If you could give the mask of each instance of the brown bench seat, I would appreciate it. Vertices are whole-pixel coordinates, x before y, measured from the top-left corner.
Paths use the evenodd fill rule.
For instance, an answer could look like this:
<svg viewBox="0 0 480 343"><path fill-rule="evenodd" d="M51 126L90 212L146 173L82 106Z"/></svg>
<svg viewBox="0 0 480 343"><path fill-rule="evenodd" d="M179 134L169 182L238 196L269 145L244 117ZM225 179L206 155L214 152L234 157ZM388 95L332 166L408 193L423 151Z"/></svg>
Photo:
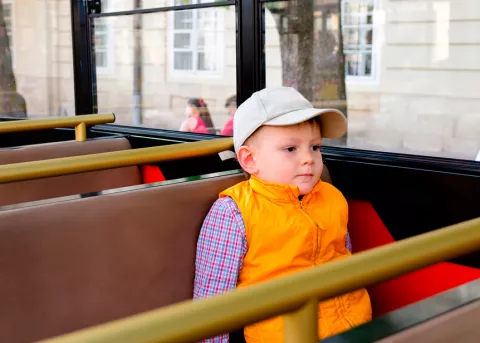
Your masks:
<svg viewBox="0 0 480 343"><path fill-rule="evenodd" d="M163 306L191 298L193 291L194 262L197 237L204 218L220 191L244 179L243 174L238 174L170 185L138 186L139 190L119 190L111 194L34 206L28 206L0 212L0 304L0 341L12 343L28 342L61 334Z"/></svg>
<svg viewBox="0 0 480 343"><path fill-rule="evenodd" d="M75 194L86 193L141 184L141 175L137 166L119 168L40 179L0 184L0 206L15 204ZM83 142L69 141L23 146L12 148L0 149L0 165L58 158L124 150L131 149L130 142L124 137L87 140Z"/></svg>

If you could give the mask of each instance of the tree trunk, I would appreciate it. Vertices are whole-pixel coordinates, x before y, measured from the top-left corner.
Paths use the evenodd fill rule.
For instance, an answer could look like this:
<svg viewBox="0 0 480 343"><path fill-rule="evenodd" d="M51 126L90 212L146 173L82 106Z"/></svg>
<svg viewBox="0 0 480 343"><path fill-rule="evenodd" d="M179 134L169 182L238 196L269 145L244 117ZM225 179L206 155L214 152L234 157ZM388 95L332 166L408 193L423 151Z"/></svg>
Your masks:
<svg viewBox="0 0 480 343"><path fill-rule="evenodd" d="M292 32L296 38L295 47L297 52L296 55L296 80L297 90L306 97L310 101L314 100L313 88L314 74L314 47L313 43L314 39L313 4L313 0L302 0L289 3L291 18L290 24Z"/></svg>
<svg viewBox="0 0 480 343"><path fill-rule="evenodd" d="M283 85L293 87L300 91L308 100L319 103L320 106L328 100L334 100L337 108L347 115L343 44L343 39L340 20L341 16L340 7L340 1L335 2L326 0L297 0L280 3L267 3L266 8L270 9L276 21L276 25L280 36L280 46L282 63ZM327 30L326 19L328 12L333 10L338 15L339 23L337 40L332 32ZM314 27L314 11L321 11L323 15L323 27L319 29Z"/></svg>
<svg viewBox="0 0 480 343"><path fill-rule="evenodd" d="M280 44L283 74L283 85L296 88L301 93L309 100L313 101L313 71L314 67L313 52L313 0L303 0L299 1L292 1L286 2L286 9L274 16L276 21L277 27L280 37ZM276 3L267 3L266 7L271 8L273 13L274 9L278 6Z"/></svg>
<svg viewBox="0 0 480 343"><path fill-rule="evenodd" d="M4 17L4 11L3 2L0 0L0 95L0 116L3 115L19 117L26 117L26 103L22 96L16 92L16 80L13 71L10 44Z"/></svg>
<svg viewBox="0 0 480 343"><path fill-rule="evenodd" d="M142 49L142 14L135 14L134 17L134 71L133 104L133 125L142 125L142 84L143 80L142 73L143 58ZM138 9L142 8L142 0L134 0L134 9Z"/></svg>
<svg viewBox="0 0 480 343"><path fill-rule="evenodd" d="M0 88L2 92L16 92L16 82L13 71L12 65L12 61L9 38L7 33L6 22L5 24L3 5L3 1L0 0L0 48L1 46L0 55Z"/></svg>
<svg viewBox="0 0 480 343"><path fill-rule="evenodd" d="M343 100L344 105L340 110L348 117L347 95L346 86L345 63L345 58L344 51L342 26L341 7L341 2L339 1L337 6L338 6L339 19L338 20L339 25L338 34L338 51L337 68L337 72L339 84L337 91L337 96L339 100Z"/></svg>

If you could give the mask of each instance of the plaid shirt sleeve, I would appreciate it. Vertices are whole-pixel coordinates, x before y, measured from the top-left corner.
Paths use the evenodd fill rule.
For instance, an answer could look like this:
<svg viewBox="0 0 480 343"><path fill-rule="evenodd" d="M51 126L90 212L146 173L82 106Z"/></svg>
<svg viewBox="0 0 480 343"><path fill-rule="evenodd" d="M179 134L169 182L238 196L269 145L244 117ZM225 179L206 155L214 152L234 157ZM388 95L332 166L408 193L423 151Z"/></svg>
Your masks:
<svg viewBox="0 0 480 343"><path fill-rule="evenodd" d="M346 239L346 247L352 254L352 245L349 233L347 230Z"/></svg>
<svg viewBox="0 0 480 343"><path fill-rule="evenodd" d="M197 243L197 247L195 267L194 293L193 298L197 299L211 296L231 290L236 288L238 276L243 264L243 259L247 251L247 244L244 223L240 212L236 204L233 199L226 197L217 200L213 205L203 223ZM205 343L228 343L229 339L229 334L228 333L202 341Z"/></svg>

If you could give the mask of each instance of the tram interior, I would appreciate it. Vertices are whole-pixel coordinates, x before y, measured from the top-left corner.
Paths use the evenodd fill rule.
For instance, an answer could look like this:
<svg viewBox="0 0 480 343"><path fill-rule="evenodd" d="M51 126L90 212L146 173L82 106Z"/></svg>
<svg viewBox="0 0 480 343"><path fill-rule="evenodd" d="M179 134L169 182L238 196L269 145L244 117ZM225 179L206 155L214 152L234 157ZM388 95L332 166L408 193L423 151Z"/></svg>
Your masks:
<svg viewBox="0 0 480 343"><path fill-rule="evenodd" d="M323 142L322 151L325 169L322 180L333 184L345 195L349 206L349 230L355 254L480 217L480 129L480 96L475 86L480 66L480 8L475 0L448 1L334 0L275 1L261 0L96 1L62 0L42 3L29 0L0 0L0 62L1 113L0 118L0 276L0 341L15 343L41 341L192 299L196 241L204 218L220 191L246 179L237 160L221 149L199 156L54 176L13 179L2 178L37 162L101 154L212 141L233 135L225 131L238 106L255 91L270 86L290 86L299 90L317 108L338 108L347 115L349 127L345 138ZM473 320L479 308L480 249L474 252L442 261L368 287L374 314L372 322L324 341L329 342L449 342L456 335L466 342L478 341L479 332ZM2 124L40 119L59 119L97 113L114 113L115 122L86 126L86 140L78 142L76 126L24 131L2 131ZM206 133L187 131L185 121L199 108L206 108L212 125ZM240 328L231 334L231 342L244 342ZM30 13L44 14L41 20L33 21Z"/></svg>

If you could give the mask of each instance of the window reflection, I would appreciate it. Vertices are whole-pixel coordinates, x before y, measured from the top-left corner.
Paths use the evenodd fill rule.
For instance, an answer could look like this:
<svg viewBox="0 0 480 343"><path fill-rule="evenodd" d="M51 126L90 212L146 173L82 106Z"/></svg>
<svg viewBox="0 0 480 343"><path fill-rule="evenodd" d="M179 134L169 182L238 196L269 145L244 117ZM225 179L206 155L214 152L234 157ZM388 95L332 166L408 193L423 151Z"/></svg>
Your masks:
<svg viewBox="0 0 480 343"><path fill-rule="evenodd" d="M267 86L287 85L297 88L317 107L337 107L348 115L349 130L345 139L327 143L358 148L474 160L480 151L480 93L478 89L478 78L480 74L480 28L478 23L480 8L475 0L431 0L381 2L373 0L307 0L299 1L266 2L265 6L266 58ZM295 18L303 18L299 23Z"/></svg>
<svg viewBox="0 0 480 343"><path fill-rule="evenodd" d="M222 34L223 29L222 25L223 13L224 9L212 8L208 9L181 11L177 11L173 13L174 29L170 31L173 36L174 65L173 69L177 71L202 72L215 72L219 68L216 56L216 51L221 48L219 38Z"/></svg>
<svg viewBox="0 0 480 343"><path fill-rule="evenodd" d="M14 0L1 0L0 5L0 62L2 66L0 76L0 116L7 117L27 117L32 118L53 116L74 115L73 67L70 8L70 2L66 0L60 0L55 3L43 2L28 3ZM45 20L36 20L43 17Z"/></svg>
<svg viewBox="0 0 480 343"><path fill-rule="evenodd" d="M95 18L94 23L96 33L98 24L108 26L110 34L107 43L113 64L109 72L101 72L101 65L96 64L97 76L97 97L99 112L112 111L116 114L116 124L134 125L207 134L231 135L228 127L234 112L232 108L237 102L229 99L236 94L236 53L235 10L234 6L163 12L142 15ZM210 1L184 0L177 0L176 5ZM135 20L140 20L140 29L135 28Z"/></svg>

